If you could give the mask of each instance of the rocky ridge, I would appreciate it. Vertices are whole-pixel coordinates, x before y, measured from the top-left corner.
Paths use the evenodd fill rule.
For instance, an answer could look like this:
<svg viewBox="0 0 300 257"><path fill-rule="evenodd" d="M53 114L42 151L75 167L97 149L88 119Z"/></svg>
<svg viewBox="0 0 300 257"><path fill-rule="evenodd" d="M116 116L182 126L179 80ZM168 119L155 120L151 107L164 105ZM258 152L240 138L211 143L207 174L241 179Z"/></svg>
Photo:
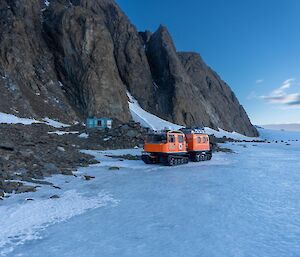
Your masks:
<svg viewBox="0 0 300 257"><path fill-rule="evenodd" d="M144 109L172 122L188 126L205 126L239 132L249 136L256 136L257 132L251 123L245 111L227 84L221 80L215 72L210 69L196 53L178 53L168 30L162 26L154 33L148 32L139 33L119 7L113 0L52 0L48 2L37 0L28 1L20 0L3 0L0 4L0 112L12 113L25 117L43 118L48 117L66 122L82 121L88 116L107 116L121 122L129 122L131 117L128 107L127 90L136 98Z"/></svg>

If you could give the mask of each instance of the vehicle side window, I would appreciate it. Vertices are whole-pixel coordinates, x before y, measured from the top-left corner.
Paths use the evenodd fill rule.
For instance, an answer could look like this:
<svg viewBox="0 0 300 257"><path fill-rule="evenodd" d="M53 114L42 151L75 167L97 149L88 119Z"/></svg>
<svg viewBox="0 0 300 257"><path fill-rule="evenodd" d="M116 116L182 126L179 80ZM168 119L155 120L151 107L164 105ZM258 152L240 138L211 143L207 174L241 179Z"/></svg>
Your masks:
<svg viewBox="0 0 300 257"><path fill-rule="evenodd" d="M206 143L207 142L207 138L205 137L203 137L203 143Z"/></svg>
<svg viewBox="0 0 300 257"><path fill-rule="evenodd" d="M197 143L200 144L201 142L201 137L197 137Z"/></svg>
<svg viewBox="0 0 300 257"><path fill-rule="evenodd" d="M179 143L183 143L184 139L182 135L178 135L178 141Z"/></svg>
<svg viewBox="0 0 300 257"><path fill-rule="evenodd" d="M173 135L169 135L169 142L171 143L175 143L175 136Z"/></svg>

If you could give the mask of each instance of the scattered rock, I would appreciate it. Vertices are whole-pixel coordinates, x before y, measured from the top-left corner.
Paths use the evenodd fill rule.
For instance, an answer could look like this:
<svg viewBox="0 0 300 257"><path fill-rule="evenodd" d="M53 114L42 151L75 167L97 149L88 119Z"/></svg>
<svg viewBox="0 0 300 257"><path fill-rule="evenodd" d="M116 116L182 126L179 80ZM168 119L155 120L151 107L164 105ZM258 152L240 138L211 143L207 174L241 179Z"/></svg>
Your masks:
<svg viewBox="0 0 300 257"><path fill-rule="evenodd" d="M126 134L129 138L133 138L137 136L138 134L139 133L135 130L129 130Z"/></svg>
<svg viewBox="0 0 300 257"><path fill-rule="evenodd" d="M11 143L5 142L1 142L0 145L0 149L2 149L8 151L14 151L15 148L13 144Z"/></svg>
<svg viewBox="0 0 300 257"><path fill-rule="evenodd" d="M56 199L61 198L57 195L54 195L50 196L50 199Z"/></svg>
<svg viewBox="0 0 300 257"><path fill-rule="evenodd" d="M22 186L22 183L10 181L8 182L4 182L2 183L2 187L4 191L4 192L8 193L12 193L17 190L19 186Z"/></svg>
<svg viewBox="0 0 300 257"><path fill-rule="evenodd" d="M118 167L109 167L109 170L112 171L120 170L120 168Z"/></svg>
<svg viewBox="0 0 300 257"><path fill-rule="evenodd" d="M56 173L58 169L58 168L54 163L45 163L44 165L43 163L43 168L46 173L51 173L49 174Z"/></svg>
<svg viewBox="0 0 300 257"><path fill-rule="evenodd" d="M25 177L26 178L22 178L22 181L30 182L30 183L43 185L47 185L51 186L54 185L50 182L42 180L35 180L31 178Z"/></svg>
<svg viewBox="0 0 300 257"><path fill-rule="evenodd" d="M62 189L58 186L53 185L52 187L56 189L57 189L61 190Z"/></svg>
<svg viewBox="0 0 300 257"><path fill-rule="evenodd" d="M62 175L73 176L74 175L72 171L70 170L63 170L62 173Z"/></svg>
<svg viewBox="0 0 300 257"><path fill-rule="evenodd" d="M94 176L93 176L85 175L82 177L86 180L96 179L95 178Z"/></svg>
<svg viewBox="0 0 300 257"><path fill-rule="evenodd" d="M19 186L16 190L15 192L18 194L22 193L35 192L36 192L36 187L23 185L21 186Z"/></svg>
<svg viewBox="0 0 300 257"><path fill-rule="evenodd" d="M108 157L118 159L134 160L141 160L141 156L135 155L125 154L127 155L105 155Z"/></svg>

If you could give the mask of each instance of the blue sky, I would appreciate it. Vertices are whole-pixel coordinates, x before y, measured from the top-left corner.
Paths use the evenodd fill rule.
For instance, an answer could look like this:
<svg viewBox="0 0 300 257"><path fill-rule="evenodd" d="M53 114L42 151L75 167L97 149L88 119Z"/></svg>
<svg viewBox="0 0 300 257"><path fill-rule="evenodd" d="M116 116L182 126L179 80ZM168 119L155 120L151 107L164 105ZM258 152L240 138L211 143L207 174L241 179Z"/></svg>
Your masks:
<svg viewBox="0 0 300 257"><path fill-rule="evenodd" d="M212 67L231 87L248 113L252 122L256 124L285 123L300 122L300 0L250 0L246 1L230 0L188 0L184 1L164 0L117 0L118 3L138 29L155 31L160 24L166 25L173 37L178 51L194 51L199 52L208 65Z"/></svg>

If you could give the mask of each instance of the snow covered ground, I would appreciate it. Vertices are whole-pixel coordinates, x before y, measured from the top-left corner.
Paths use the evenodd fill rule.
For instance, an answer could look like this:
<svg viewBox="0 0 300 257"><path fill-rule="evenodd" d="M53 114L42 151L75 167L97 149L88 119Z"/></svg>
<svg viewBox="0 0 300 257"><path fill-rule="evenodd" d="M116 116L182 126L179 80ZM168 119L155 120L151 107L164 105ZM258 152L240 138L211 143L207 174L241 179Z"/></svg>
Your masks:
<svg viewBox="0 0 300 257"><path fill-rule="evenodd" d="M0 233L0 256L41 257L39 256L77 257L108 256L137 257L160 256L164 257L215 256L245 256L276 257L299 256L300 250L300 158L300 141L272 142L279 137L289 140L300 140L299 134L277 134L264 129L264 136L272 143L227 143L226 147L234 149L235 154L217 153L210 162L196 163L175 167L166 167L158 165L146 165L141 161L120 160L105 155L140 154L141 149L93 152L102 163L77 171L78 178L57 176L49 180L63 189L51 189L45 185L36 193L29 193L25 196L35 201L24 201L24 195L14 196L0 203L1 228ZM95 179L86 182L80 177L85 174L94 175ZM48 199L53 194L59 195L60 199ZM119 167L121 170L109 170L109 167Z"/></svg>
<svg viewBox="0 0 300 257"><path fill-rule="evenodd" d="M0 111L0 123L5 124L17 124L30 125L36 123L43 123L56 128L68 127L70 125L62 123L58 121L52 120L54 119L45 118L41 121L33 119L25 118L21 118L11 114L1 113Z"/></svg>

